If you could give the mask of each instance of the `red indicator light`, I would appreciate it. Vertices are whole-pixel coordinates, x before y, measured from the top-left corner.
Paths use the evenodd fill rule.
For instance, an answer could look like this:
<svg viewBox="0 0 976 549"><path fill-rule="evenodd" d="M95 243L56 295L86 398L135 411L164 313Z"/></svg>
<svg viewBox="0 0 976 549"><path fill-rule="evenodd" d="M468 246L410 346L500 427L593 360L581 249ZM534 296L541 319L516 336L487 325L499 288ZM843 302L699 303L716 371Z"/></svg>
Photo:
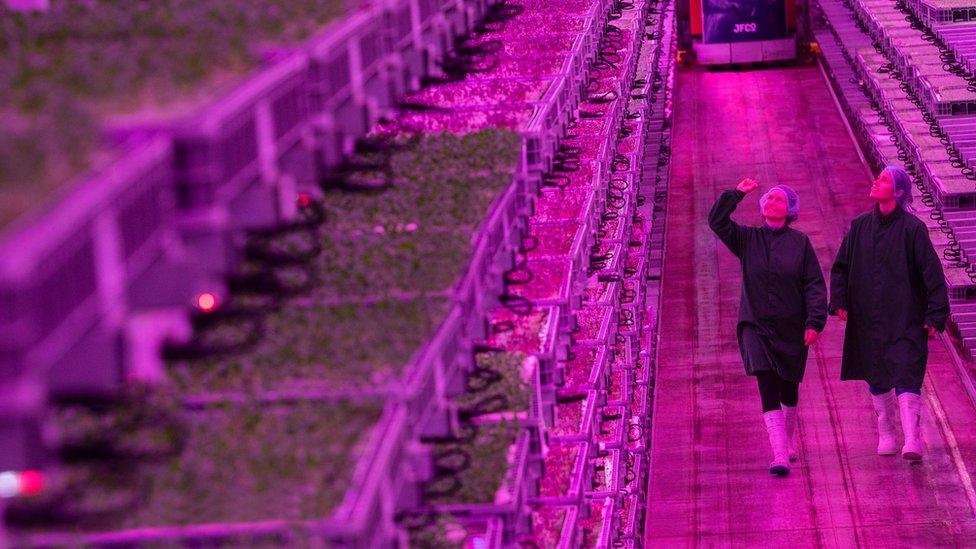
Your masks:
<svg viewBox="0 0 976 549"><path fill-rule="evenodd" d="M213 311L217 308L218 304L217 296L211 292L205 292L197 295L195 302L196 306L204 313L209 313Z"/></svg>
<svg viewBox="0 0 976 549"><path fill-rule="evenodd" d="M40 493L44 486L43 476L40 472L32 470L28 470L20 473L19 477L20 485L20 495L25 496L33 496Z"/></svg>

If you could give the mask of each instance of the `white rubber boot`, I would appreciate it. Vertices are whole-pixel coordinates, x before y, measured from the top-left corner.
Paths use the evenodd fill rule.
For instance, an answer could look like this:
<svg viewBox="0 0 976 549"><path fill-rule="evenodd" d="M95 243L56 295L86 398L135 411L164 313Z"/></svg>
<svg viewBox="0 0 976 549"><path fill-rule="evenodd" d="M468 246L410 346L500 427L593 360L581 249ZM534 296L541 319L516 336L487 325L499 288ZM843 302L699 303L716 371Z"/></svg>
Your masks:
<svg viewBox="0 0 976 549"><path fill-rule="evenodd" d="M773 460L770 464L769 470L771 474L782 476L789 473L788 442L785 424L785 419L782 410L772 410L763 414L766 427L773 453Z"/></svg>
<svg viewBox="0 0 976 549"><path fill-rule="evenodd" d="M794 462L799 458L796 449L797 408L798 407L783 404L781 406L784 417L785 428L787 436L788 460Z"/></svg>
<svg viewBox="0 0 976 549"><path fill-rule="evenodd" d="M923 443L922 443L920 419L921 400L921 396L913 393L903 393L897 397L899 405L901 421L905 440L905 443L902 449L902 458L912 461L918 461L922 459Z"/></svg>
<svg viewBox="0 0 976 549"><path fill-rule="evenodd" d="M895 392L892 390L880 395L872 395L872 400L875 411L877 415L878 433L878 439L877 454L884 456L889 456L897 454L898 450L896 436L895 424L894 420L896 411L896 400Z"/></svg>

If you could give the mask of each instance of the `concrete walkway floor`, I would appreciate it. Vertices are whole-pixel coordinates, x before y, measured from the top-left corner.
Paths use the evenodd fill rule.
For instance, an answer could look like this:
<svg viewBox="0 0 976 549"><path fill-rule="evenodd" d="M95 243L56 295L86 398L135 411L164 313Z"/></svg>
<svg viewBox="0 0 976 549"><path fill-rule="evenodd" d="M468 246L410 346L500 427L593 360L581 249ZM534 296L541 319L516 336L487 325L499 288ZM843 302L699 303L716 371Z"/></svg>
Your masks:
<svg viewBox="0 0 976 549"><path fill-rule="evenodd" d="M770 453L754 378L745 376L734 337L741 276L737 260L710 232L705 217L720 191L734 186L744 177L757 178L763 190L778 182L793 185L801 197L800 221L795 226L810 235L826 273L852 217L869 208L869 178L818 67L808 66L742 72L713 72L686 68L679 73L659 352L657 371L646 539L648 547L976 547L976 499L972 476L976 476L976 413L943 341L931 338L928 376L924 391L923 432L928 447L923 464L911 465L900 457L877 457L875 418L864 383L838 381L844 324L832 316L819 344L812 350L800 392L799 461L787 478L772 477L767 471ZM758 191L743 201L734 219L741 223L759 224Z"/></svg>

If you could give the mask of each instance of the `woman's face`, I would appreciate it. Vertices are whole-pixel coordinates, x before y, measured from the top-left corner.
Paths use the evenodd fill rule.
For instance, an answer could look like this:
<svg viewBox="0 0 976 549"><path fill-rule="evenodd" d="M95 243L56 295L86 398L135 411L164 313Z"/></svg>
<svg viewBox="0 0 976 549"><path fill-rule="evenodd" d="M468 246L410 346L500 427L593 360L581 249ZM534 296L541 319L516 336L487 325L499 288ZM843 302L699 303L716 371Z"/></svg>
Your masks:
<svg viewBox="0 0 976 549"><path fill-rule="evenodd" d="M876 180L872 183L870 197L875 200L881 202L886 202L895 199L895 188L893 178L891 174L887 170L883 170Z"/></svg>
<svg viewBox="0 0 976 549"><path fill-rule="evenodd" d="M788 212L788 199L784 191L780 189L773 189L768 194L765 202L763 206L763 216L767 221L778 222L786 219Z"/></svg>

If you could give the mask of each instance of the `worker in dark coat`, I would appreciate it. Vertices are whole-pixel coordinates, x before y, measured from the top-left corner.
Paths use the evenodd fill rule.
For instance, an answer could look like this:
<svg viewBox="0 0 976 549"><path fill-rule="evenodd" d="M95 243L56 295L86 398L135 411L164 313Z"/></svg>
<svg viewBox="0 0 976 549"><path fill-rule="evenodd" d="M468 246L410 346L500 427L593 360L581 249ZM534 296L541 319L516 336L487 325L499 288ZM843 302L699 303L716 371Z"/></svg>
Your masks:
<svg viewBox="0 0 976 549"><path fill-rule="evenodd" d="M905 440L901 455L912 462L921 459L922 450L919 424L920 396L927 361L927 339L944 329L949 311L948 296L943 270L924 223L905 209L911 205L912 180L905 170L896 166L888 166L872 185L870 196L875 202L874 209L855 218L838 251L831 273L831 292L830 313L846 321L841 380L862 380L867 381L878 418L879 439L878 454L893 455L897 453L894 424L895 404L897 399Z"/></svg>
<svg viewBox="0 0 976 549"><path fill-rule="evenodd" d="M798 218L799 200L794 190L784 184L773 187L759 200L764 223L759 227L742 226L731 220L731 214L748 193L759 187L755 180L745 179L733 190L724 191L710 211L709 226L740 261L743 275L737 331L737 337L746 372L757 378L766 423L774 456L770 471L775 474L789 473L789 461L796 458L792 439L795 432L799 382L803 379L808 349L818 338L827 318L826 286L818 259L808 236L789 225Z"/></svg>

